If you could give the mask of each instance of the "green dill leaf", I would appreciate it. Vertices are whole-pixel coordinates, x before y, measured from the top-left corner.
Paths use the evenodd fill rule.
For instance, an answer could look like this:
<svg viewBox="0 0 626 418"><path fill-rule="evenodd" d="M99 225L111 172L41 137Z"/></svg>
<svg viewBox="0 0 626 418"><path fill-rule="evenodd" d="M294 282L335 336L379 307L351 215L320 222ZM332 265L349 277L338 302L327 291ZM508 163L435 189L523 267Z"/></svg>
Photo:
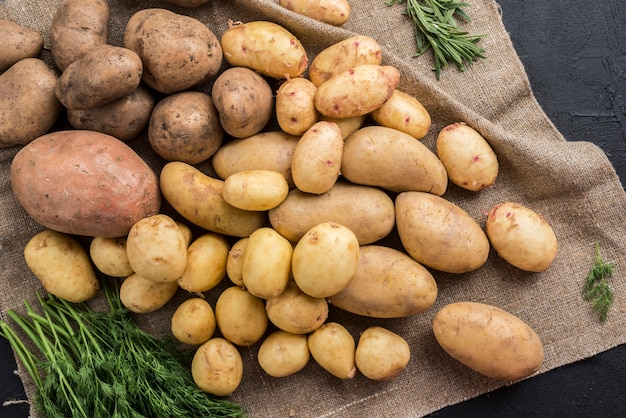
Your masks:
<svg viewBox="0 0 626 418"><path fill-rule="evenodd" d="M612 277L615 264L604 262L600 254L598 242L595 245L595 258L594 263L589 272L582 290L582 295L584 300L590 302L592 309L598 316L601 322L606 322L610 308L614 298L613 292L607 281L608 278Z"/></svg>

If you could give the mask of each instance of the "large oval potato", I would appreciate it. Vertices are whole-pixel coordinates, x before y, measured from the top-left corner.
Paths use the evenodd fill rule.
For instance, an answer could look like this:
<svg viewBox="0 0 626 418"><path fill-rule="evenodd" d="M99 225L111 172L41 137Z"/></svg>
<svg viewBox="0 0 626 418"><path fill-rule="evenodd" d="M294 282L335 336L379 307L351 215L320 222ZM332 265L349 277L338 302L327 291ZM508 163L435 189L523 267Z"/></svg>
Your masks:
<svg viewBox="0 0 626 418"><path fill-rule="evenodd" d="M320 0L278 0L280 5L296 13L309 17L318 21L336 26L341 26L349 19L351 7L348 0L319 1Z"/></svg>
<svg viewBox="0 0 626 418"><path fill-rule="evenodd" d="M210 177L191 165L177 161L173 161L166 164L161 171L160 178L160 186L163 196L172 207L188 221L209 231L237 237L244 237L249 235L255 230L262 226L264 222L264 212L248 211L233 207L225 202L222 196L224 181Z"/></svg>
<svg viewBox="0 0 626 418"><path fill-rule="evenodd" d="M374 245L361 246L359 263L357 273L343 290L328 298L331 304L346 311L360 315L378 318L395 318L404 317L421 313L431 307L437 298L437 284L431 273L423 266L403 252L389 247Z"/></svg>
<svg viewBox="0 0 626 418"><path fill-rule="evenodd" d="M528 324L516 316L497 307L482 303L465 301L451 303L441 308L436 314L433 320L433 331L436 339L445 352L468 367L488 377L503 380L517 380L530 376L542 366L544 352L540 338Z"/></svg>
<svg viewBox="0 0 626 418"><path fill-rule="evenodd" d="M33 219L51 229L76 235L108 237L119 237L127 235L131 228L138 220L158 213L161 206L161 197L157 175L129 146L114 137L97 132L78 130L68 130L48 133L27 144L15 156L11 165L11 185L16 198Z"/></svg>
<svg viewBox="0 0 626 418"><path fill-rule="evenodd" d="M287 133L293 135L301 135L309 129L314 123L318 121L319 113L315 107L315 95L317 88L309 79L303 77L289 78L281 84L276 93L275 104L275 110L277 122L282 130Z"/></svg>
<svg viewBox="0 0 626 418"><path fill-rule="evenodd" d="M436 155L421 142L409 135L395 129L382 126L367 126L356 131L345 140L341 171L343 176L348 180L358 184L380 187L393 192L416 191L428 192L440 196L446 191L448 180L447 174L443 165Z"/></svg>
<svg viewBox="0 0 626 418"><path fill-rule="evenodd" d="M396 210L396 225L403 247L411 257L423 265L442 271L450 273L464 273L478 269L486 262L489 254L490 244L485 233L475 220L460 207L441 197L425 192L405 192L398 195L395 202Z"/></svg>
<svg viewBox="0 0 626 418"><path fill-rule="evenodd" d="M525 271L538 272L546 270L551 264L558 252L558 241L553 229L550 225L542 216L531 209L518 203L510 202L503 202L496 205L489 211L486 223L486 233L492 245L500 257L515 266Z"/></svg>
<svg viewBox="0 0 626 418"><path fill-rule="evenodd" d="M56 74L43 60L36 58L26 58L14 64L6 71L0 75L0 124L0 148L26 144L38 137L47 133L53 126L62 112L63 107L54 94L58 78Z"/></svg>
<svg viewBox="0 0 626 418"><path fill-rule="evenodd" d="M323 222L331 221L344 225L355 233L360 245L370 244L383 238L389 234L395 225L395 212L393 200L384 192L378 188L353 184L343 181L338 181L329 191L321 195L315 195L303 192L297 189L290 191L286 199L277 207L269 211L269 219L272 227L285 237L292 242L296 242L312 227Z"/></svg>
<svg viewBox="0 0 626 418"><path fill-rule="evenodd" d="M44 38L41 34L24 26L15 22L4 19L0 19L0 74L17 62L26 58L37 58L43 49Z"/></svg>
<svg viewBox="0 0 626 418"><path fill-rule="evenodd" d="M231 205L246 210L259 211L263 211L271 209L277 206L284 201L289 191L289 185L283 174L276 171L264 170L246 170L232 174L225 179L222 194L225 201Z"/></svg>
<svg viewBox="0 0 626 418"><path fill-rule="evenodd" d="M299 40L290 32L279 24L267 21L252 21L247 23L237 22L229 22L229 26L220 39L225 60L232 66L246 67L266 76L278 79L298 77L303 74L309 64L306 52Z"/></svg>
<svg viewBox="0 0 626 418"><path fill-rule="evenodd" d="M429 113L418 99L400 90L396 89L390 98L381 106L373 111L371 114L372 119L380 125L396 129L412 136L417 139L421 139L427 135L431 125L431 118Z"/></svg>

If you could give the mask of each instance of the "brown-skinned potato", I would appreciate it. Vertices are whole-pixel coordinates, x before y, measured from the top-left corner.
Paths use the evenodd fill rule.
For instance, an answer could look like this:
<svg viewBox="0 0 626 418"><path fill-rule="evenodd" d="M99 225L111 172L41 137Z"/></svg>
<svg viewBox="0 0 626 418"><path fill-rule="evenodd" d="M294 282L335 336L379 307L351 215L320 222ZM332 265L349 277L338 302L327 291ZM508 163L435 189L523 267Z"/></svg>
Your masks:
<svg viewBox="0 0 626 418"><path fill-rule="evenodd" d="M44 40L41 34L17 23L4 19L0 19L0 73L6 70L11 66L20 60L26 58L34 58L38 57L42 50Z"/></svg>

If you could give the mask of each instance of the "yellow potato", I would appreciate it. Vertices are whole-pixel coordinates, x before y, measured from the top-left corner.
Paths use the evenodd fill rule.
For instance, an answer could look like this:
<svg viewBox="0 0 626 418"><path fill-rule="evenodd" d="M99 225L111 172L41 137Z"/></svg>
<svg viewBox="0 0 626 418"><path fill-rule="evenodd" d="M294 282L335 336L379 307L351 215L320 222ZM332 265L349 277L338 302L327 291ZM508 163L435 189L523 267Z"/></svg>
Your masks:
<svg viewBox="0 0 626 418"><path fill-rule="evenodd" d="M502 380L518 380L529 376L536 372L542 364L544 351L540 338L530 326L518 317L497 307L475 302L455 302L442 307L433 318L433 331L436 339L445 352L468 367L490 378Z"/></svg>
<svg viewBox="0 0 626 418"><path fill-rule="evenodd" d="M546 270L555 258L558 252L558 241L554 231L550 225L542 216L531 209L520 204L512 202L503 202L494 206L489 212L486 223L486 232L491 244L500 257L516 267L526 271L539 272Z"/></svg>
<svg viewBox="0 0 626 418"><path fill-rule="evenodd" d="M213 335L216 328L216 324L214 312L211 306L205 299L198 297L194 297L184 301L177 307L172 316L170 328L173 336L179 341L185 344L198 345L208 341Z"/></svg>
<svg viewBox="0 0 626 418"><path fill-rule="evenodd" d="M349 19L351 7L348 0L279 0L280 5L296 13L309 17L318 21L336 26L341 26Z"/></svg>
<svg viewBox="0 0 626 418"><path fill-rule="evenodd" d="M257 355L259 366L269 375L273 377L283 377L291 375L301 370L308 364L310 357L310 353L307 342L307 335L301 334L295 334L279 330L273 332L264 339L259 348Z"/></svg>
<svg viewBox="0 0 626 418"><path fill-rule="evenodd" d="M253 295L245 289L237 286L233 286L224 290L218 298L215 307L215 314L217 326L223 337L234 344L241 346L250 346L256 343L263 337L268 325L268 317L265 311L265 305L263 300Z"/></svg>
<svg viewBox="0 0 626 418"><path fill-rule="evenodd" d="M290 242L270 227L264 227L256 230L249 237L243 257L242 266L242 277L244 285L251 294L264 299L268 299L279 295L284 291L291 275L291 262L293 250Z"/></svg>
<svg viewBox="0 0 626 418"><path fill-rule="evenodd" d="M361 115L348 118L333 118L326 116L321 115L319 119L322 120L336 123L339 127L342 133L342 136L344 140L350 135L362 127L366 119L366 115Z"/></svg>
<svg viewBox="0 0 626 418"><path fill-rule="evenodd" d="M23 252L26 264L31 271L40 281L46 291L55 296L76 303L87 301L97 294L100 286L87 253L77 240L70 235L47 229L33 236L26 245Z"/></svg>
<svg viewBox="0 0 626 418"><path fill-rule="evenodd" d="M292 272L295 282L303 292L313 297L322 298L328 297L338 293L349 283L356 274L359 263L360 249L357 237L348 227L332 222L324 222L313 227L300 239L293 250L292 263Z"/></svg>
<svg viewBox="0 0 626 418"><path fill-rule="evenodd" d="M283 293L266 301L266 309L267 315L272 324L281 330L296 334L307 334L316 330L325 322L328 317L329 310L327 301L323 298L316 298L308 295L298 288L294 281L290 280L286 288Z"/></svg>
<svg viewBox="0 0 626 418"><path fill-rule="evenodd" d="M275 104L275 110L277 122L282 130L288 134L295 135L301 135L315 123L319 118L319 113L315 107L315 95L317 88L310 80L303 77L289 78L281 84L276 93Z"/></svg>
<svg viewBox="0 0 626 418"><path fill-rule="evenodd" d="M292 159L292 176L295 186L300 190L307 193L320 194L324 193L331 189L339 177L340 173L344 141L339 126L333 122L319 121L309 128L301 137L294 151Z"/></svg>
<svg viewBox="0 0 626 418"><path fill-rule="evenodd" d="M489 242L483 230L473 218L460 207L441 197L426 192L405 192L398 195L396 199L396 225L403 247L412 258L425 266L449 273L463 273L475 270L481 267L487 260L490 248Z"/></svg>
<svg viewBox="0 0 626 418"><path fill-rule="evenodd" d="M123 280L120 289L120 299L123 305L130 311L136 313L149 313L157 311L166 305L173 297L178 289L178 285L176 281L170 282L158 282L146 279L139 275L134 273Z"/></svg>
<svg viewBox="0 0 626 418"><path fill-rule="evenodd" d="M226 269L227 275L234 284L238 286L244 286L242 274L243 266L243 257L250 237L244 237L235 242L229 251L227 260Z"/></svg>
<svg viewBox="0 0 626 418"><path fill-rule="evenodd" d="M229 244L225 237L220 234L208 232L195 239L187 248L187 263L184 271L178 280L178 283L181 288L190 292L205 292L213 288L219 284L226 275L226 267L229 250Z"/></svg>
<svg viewBox="0 0 626 418"><path fill-rule="evenodd" d="M380 125L396 129L412 136L417 139L421 139L427 135L431 125L431 117L427 110L417 98L402 91L396 89L390 98L380 107L371 113L372 119Z"/></svg>
<svg viewBox="0 0 626 418"><path fill-rule="evenodd" d="M266 170L244 170L230 175L224 181L224 186L222 191L222 195L226 203L238 208L251 211L263 211L271 209L277 206L284 201L289 191L289 185L283 174L276 171Z"/></svg>
<svg viewBox="0 0 626 418"><path fill-rule="evenodd" d="M474 129L463 123L454 123L443 128L438 135L436 143L437 155L445 167L450 181L463 188L472 191L479 191L494 184L498 174L499 167L497 156L484 138Z"/></svg>
<svg viewBox="0 0 626 418"><path fill-rule="evenodd" d="M400 74L396 67L373 64L362 64L338 74L318 86L315 101L315 107L322 115L335 118L345 118L368 114L379 107L391 97L399 82Z"/></svg>
<svg viewBox="0 0 626 418"><path fill-rule="evenodd" d="M208 393L217 396L227 396L233 393L239 386L241 382L243 374L243 362L240 354L235 346L228 341L222 338L212 338L199 347L193 357L191 367L192 376L194 381L199 388Z"/></svg>
<svg viewBox="0 0 626 418"><path fill-rule="evenodd" d="M89 253L90 257L95 267L101 272L109 276L116 277L126 277L130 275L134 272L128 260L126 249L126 237L110 238L96 237L90 242Z"/></svg>
<svg viewBox="0 0 626 418"><path fill-rule="evenodd" d="M380 65L382 62L382 49L379 43L373 37L362 35L357 35L336 43L321 51L312 61L308 71L309 78L317 87L337 74L363 64L373 64Z"/></svg>
<svg viewBox="0 0 626 418"><path fill-rule="evenodd" d="M373 326L368 328L360 335L355 354L356 368L366 377L373 380L383 381L391 379L399 375L407 367L410 360L410 348L407 342L399 335L385 328L378 326Z"/></svg>
<svg viewBox="0 0 626 418"><path fill-rule="evenodd" d="M327 322L308 336L308 345L311 355L319 365L334 376L341 379L349 379L354 377L356 373L355 353L356 345L354 339L347 329L342 325L336 322Z"/></svg>
<svg viewBox="0 0 626 418"><path fill-rule="evenodd" d="M332 305L355 314L378 318L393 318L404 317L420 313L431 307L435 301L438 293L437 284L431 273L423 266L403 252L389 247L374 245L361 246L358 270L355 276L342 291L328 298Z"/></svg>
<svg viewBox="0 0 626 418"><path fill-rule="evenodd" d="M133 271L145 279L160 282L173 282L178 280L185 270L187 263L187 236L173 219L164 214L157 214L141 219L133 225L127 236L126 248L128 260Z"/></svg>
<svg viewBox="0 0 626 418"><path fill-rule="evenodd" d="M416 191L428 192L440 196L446 191L448 180L444 166L434 153L425 145L411 136L395 129L381 126L368 126L358 130L348 137L345 141L341 170L344 177L353 183L380 187L393 192Z"/></svg>
<svg viewBox="0 0 626 418"><path fill-rule="evenodd" d="M303 74L309 64L306 52L301 43L295 36L281 25L267 21L252 21L247 23L237 22L229 22L229 26L222 36L221 43L225 60L232 66L246 67L266 76L277 79L294 78Z"/></svg>
<svg viewBox="0 0 626 418"><path fill-rule="evenodd" d="M264 224L264 212L247 211L236 208L226 203L222 196L224 181L210 177L193 166L182 162L174 161L166 164L160 174L160 189L163 196L176 211L190 222L211 232L238 237L246 237Z"/></svg>

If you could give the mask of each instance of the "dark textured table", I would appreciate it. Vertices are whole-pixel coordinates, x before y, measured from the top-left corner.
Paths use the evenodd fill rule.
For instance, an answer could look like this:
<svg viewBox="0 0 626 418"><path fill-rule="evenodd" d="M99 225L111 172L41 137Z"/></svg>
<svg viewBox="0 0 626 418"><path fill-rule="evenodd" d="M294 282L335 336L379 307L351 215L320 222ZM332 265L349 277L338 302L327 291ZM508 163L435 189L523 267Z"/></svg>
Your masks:
<svg viewBox="0 0 626 418"><path fill-rule="evenodd" d="M519 55L526 68L536 98L561 133L570 141L590 141L602 148L607 154L624 184L626 184L626 2L622 0L573 1L559 0L500 0L504 21ZM455 417L530 417L534 416L605 417L626 416L626 344L587 359L565 366L516 384L444 409L432 414L432 418ZM7 418L28 417L28 403L18 401L25 398L21 382L14 372L16 368L10 348L5 340L0 339L0 417Z"/></svg>

